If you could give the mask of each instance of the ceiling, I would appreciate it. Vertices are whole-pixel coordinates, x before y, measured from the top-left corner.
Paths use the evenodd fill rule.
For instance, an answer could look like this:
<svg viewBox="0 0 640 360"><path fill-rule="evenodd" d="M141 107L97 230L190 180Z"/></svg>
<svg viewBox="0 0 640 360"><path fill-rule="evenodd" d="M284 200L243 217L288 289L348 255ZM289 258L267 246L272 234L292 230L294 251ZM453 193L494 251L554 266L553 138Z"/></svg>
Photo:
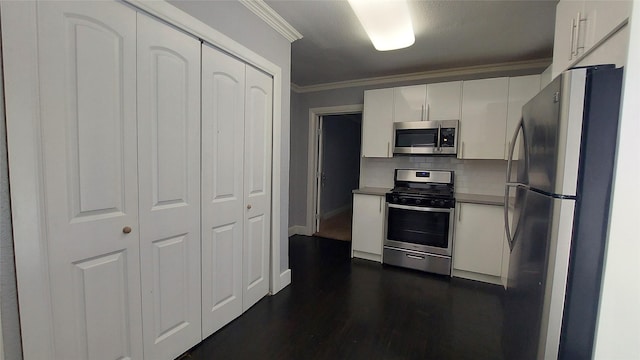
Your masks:
<svg viewBox="0 0 640 360"><path fill-rule="evenodd" d="M409 0L416 40L415 44L409 48L379 53L374 48L346 0L264 0L272 8L305 37L292 43L292 83L300 87L337 82L465 67L548 59L552 57L556 0L541 0L529 1L519 0L497 1L473 0L443 0L437 1Z"/></svg>

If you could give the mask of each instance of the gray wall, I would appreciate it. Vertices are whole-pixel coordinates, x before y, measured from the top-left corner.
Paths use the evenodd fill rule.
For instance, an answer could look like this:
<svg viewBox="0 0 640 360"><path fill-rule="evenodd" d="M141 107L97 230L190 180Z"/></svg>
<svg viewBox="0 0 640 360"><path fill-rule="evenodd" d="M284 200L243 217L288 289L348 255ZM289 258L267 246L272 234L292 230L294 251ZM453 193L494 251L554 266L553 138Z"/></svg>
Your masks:
<svg viewBox="0 0 640 360"><path fill-rule="evenodd" d="M273 201L280 201L282 214L280 226L281 234L280 245L281 271L288 269L288 236L289 182L290 104L291 44L238 1L213 1L171 0L170 3L193 16L280 67L282 71L282 92L281 96L282 122L282 150L281 159L282 169L280 174L281 184L281 197Z"/></svg>
<svg viewBox="0 0 640 360"><path fill-rule="evenodd" d="M542 69L537 69L525 70L477 73L472 75L442 77L437 79L405 81L367 86L360 86L331 90L301 93L292 92L291 115L291 144L290 183L295 185L291 190L289 208L289 226L306 226L307 200L306 188L307 180L308 152L309 122L309 108L363 104L364 90L410 85L460 80L466 80L505 76L517 76L535 74L539 74Z"/></svg>
<svg viewBox="0 0 640 360"><path fill-rule="evenodd" d="M7 155L6 128L4 106L3 81L2 72L0 71L0 316L2 320L2 335L4 359L22 359L22 351L19 321L13 245L9 188ZM2 54L0 48L0 69L2 68Z"/></svg>
<svg viewBox="0 0 640 360"><path fill-rule="evenodd" d="M322 122L322 137L323 141L322 170L324 177L324 184L321 190L320 213L323 217L328 213L351 205L352 199L352 190L358 188L360 163L361 133L361 114L350 114L346 115L338 115L324 116Z"/></svg>

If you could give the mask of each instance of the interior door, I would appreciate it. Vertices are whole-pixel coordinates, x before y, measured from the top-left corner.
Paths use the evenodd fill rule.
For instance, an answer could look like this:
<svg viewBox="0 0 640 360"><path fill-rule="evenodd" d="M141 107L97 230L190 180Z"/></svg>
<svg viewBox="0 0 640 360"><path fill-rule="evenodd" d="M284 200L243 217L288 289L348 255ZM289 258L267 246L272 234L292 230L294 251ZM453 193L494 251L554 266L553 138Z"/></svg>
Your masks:
<svg viewBox="0 0 640 360"><path fill-rule="evenodd" d="M142 345L138 211L136 101L136 12L117 2L38 2L38 37L43 175L46 210L46 231L52 298L53 329L56 353L50 358L63 359L142 359Z"/></svg>
<svg viewBox="0 0 640 360"><path fill-rule="evenodd" d="M243 272L244 193L243 164L244 158L245 64L205 44L202 48L202 256L202 321L203 337L207 337L235 318L242 314L243 308Z"/></svg>
<svg viewBox="0 0 640 360"><path fill-rule="evenodd" d="M245 108L245 155L244 174L245 202L246 206L244 220L245 235L244 240L244 283L243 308L246 310L267 294L269 286L269 270L271 230L270 226L271 190L272 111L273 85L271 77L247 65L246 69Z"/></svg>
<svg viewBox="0 0 640 360"><path fill-rule="evenodd" d="M200 223L200 41L145 15L138 13L138 131L140 247L145 358L172 360L201 340Z"/></svg>

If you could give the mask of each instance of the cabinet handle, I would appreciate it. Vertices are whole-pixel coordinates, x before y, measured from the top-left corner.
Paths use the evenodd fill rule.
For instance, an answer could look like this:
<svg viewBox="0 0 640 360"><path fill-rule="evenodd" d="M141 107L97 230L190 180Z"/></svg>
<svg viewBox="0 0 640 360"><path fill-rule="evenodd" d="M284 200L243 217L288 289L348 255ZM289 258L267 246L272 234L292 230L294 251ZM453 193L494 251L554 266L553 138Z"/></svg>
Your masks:
<svg viewBox="0 0 640 360"><path fill-rule="evenodd" d="M422 121L426 120L425 113L425 105L423 105L425 104L421 105L421 119Z"/></svg>
<svg viewBox="0 0 640 360"><path fill-rule="evenodd" d="M425 107L425 113L424 117L428 122L429 118L429 104L426 104Z"/></svg>
<svg viewBox="0 0 640 360"><path fill-rule="evenodd" d="M462 206L459 206L458 209L458 222L462 221L461 220Z"/></svg>
<svg viewBox="0 0 640 360"><path fill-rule="evenodd" d="M390 157L390 142L388 142L388 144L387 157Z"/></svg>
<svg viewBox="0 0 640 360"><path fill-rule="evenodd" d="M463 159L464 147L464 140L462 143L461 141L460 157L462 159Z"/></svg>
<svg viewBox="0 0 640 360"><path fill-rule="evenodd" d="M584 50L584 46L579 46L580 40L580 34L581 22L585 21L586 23L586 18L583 19L580 12L577 13L576 24L576 31L575 40L576 38L575 45L575 54L577 58L579 50Z"/></svg>
<svg viewBox="0 0 640 360"><path fill-rule="evenodd" d="M575 27L576 27L575 23L575 19L573 19L571 20L570 29L570 49L569 60L572 60L574 55L574 49L575 31Z"/></svg>
<svg viewBox="0 0 640 360"><path fill-rule="evenodd" d="M128 234L131 233L132 229L130 226L125 226L122 231L124 234Z"/></svg>
<svg viewBox="0 0 640 360"><path fill-rule="evenodd" d="M382 197L380 197L379 200L379 212L382 213Z"/></svg>

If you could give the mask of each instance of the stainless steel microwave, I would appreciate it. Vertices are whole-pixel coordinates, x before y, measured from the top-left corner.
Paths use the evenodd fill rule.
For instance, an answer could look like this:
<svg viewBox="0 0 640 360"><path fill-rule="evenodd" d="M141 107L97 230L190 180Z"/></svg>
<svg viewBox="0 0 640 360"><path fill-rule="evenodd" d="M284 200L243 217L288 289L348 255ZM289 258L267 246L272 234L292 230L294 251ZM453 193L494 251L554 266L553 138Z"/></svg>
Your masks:
<svg viewBox="0 0 640 360"><path fill-rule="evenodd" d="M441 121L430 121L402 122L394 123L394 134L393 138L394 142L393 153L403 155L455 155L457 151L459 120L443 120Z"/></svg>

